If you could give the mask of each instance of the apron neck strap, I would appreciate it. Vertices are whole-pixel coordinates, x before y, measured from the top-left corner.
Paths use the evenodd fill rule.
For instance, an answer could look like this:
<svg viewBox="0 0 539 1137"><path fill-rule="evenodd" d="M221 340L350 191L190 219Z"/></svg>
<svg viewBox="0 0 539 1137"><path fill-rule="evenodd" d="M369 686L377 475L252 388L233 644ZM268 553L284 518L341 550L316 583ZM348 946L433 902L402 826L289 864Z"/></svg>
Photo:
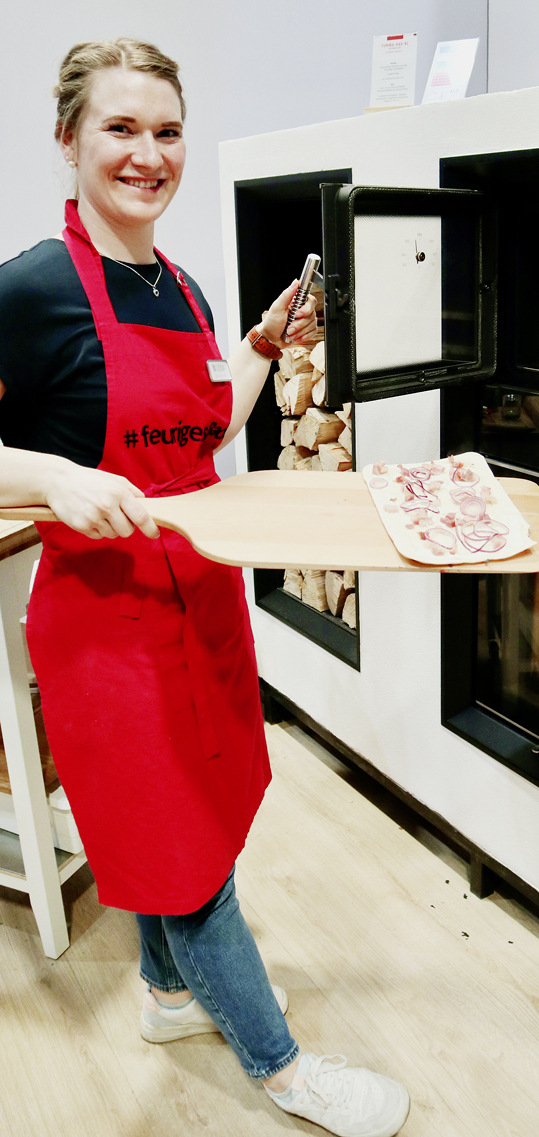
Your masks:
<svg viewBox="0 0 539 1137"><path fill-rule="evenodd" d="M98 325L104 320L117 322L106 288L102 260L80 218L77 201L69 198L65 204L65 215L66 227L63 232L63 237L82 281L87 283L92 293L91 298L85 286L94 314L98 316L96 323L98 334L101 338ZM202 331L209 335L213 335L206 318L196 301L181 272L160 250L154 249L155 254L160 258L172 274L185 296Z"/></svg>
<svg viewBox="0 0 539 1137"><path fill-rule="evenodd" d="M66 201L65 210L66 227L63 232L63 237L91 306L98 337L102 340L101 327L103 323L117 322L106 288L102 261L80 219L77 202L71 199Z"/></svg>
<svg viewBox="0 0 539 1137"><path fill-rule="evenodd" d="M159 250L155 249L156 255L160 257L173 274L179 287L180 287L189 304L198 323L204 333L213 337L212 331L202 310L198 304L181 271Z"/></svg>

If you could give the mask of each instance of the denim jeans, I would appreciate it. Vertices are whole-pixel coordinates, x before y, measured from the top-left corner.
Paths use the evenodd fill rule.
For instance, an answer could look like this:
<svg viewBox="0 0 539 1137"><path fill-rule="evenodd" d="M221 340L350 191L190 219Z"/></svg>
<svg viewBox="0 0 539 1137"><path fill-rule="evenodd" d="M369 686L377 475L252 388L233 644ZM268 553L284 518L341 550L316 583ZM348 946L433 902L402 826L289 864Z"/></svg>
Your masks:
<svg viewBox="0 0 539 1137"><path fill-rule="evenodd" d="M291 1063L299 1052L299 1047L290 1034L284 1017L277 1003L253 937L241 914L235 891L234 869L216 895L197 911L188 915L166 916L137 914L141 945L141 976L151 987L168 992L190 991L214 1021L237 1055L246 1072L253 1078L267 1079Z"/></svg>

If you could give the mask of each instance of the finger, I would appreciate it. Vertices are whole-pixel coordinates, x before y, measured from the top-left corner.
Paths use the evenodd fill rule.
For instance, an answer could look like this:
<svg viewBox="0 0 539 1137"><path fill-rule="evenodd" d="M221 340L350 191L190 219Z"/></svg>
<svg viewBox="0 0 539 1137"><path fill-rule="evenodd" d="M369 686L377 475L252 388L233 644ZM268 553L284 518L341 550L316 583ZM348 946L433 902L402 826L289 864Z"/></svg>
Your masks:
<svg viewBox="0 0 539 1137"><path fill-rule="evenodd" d="M305 331L306 328L311 327L316 327L317 323L316 315L313 313L309 313L306 315L301 317L297 315L289 326L289 329L292 328L296 330Z"/></svg>
<svg viewBox="0 0 539 1137"><path fill-rule="evenodd" d="M114 524L107 518L102 518L93 527L100 537L108 539L114 539L119 535Z"/></svg>
<svg viewBox="0 0 539 1137"><path fill-rule="evenodd" d="M129 519L121 507L116 507L109 515L106 519L103 519L103 523L100 527L104 536L110 536L126 538L130 536L134 531L135 526Z"/></svg>
<svg viewBox="0 0 539 1137"><path fill-rule="evenodd" d="M299 280L295 279L280 295L275 302L281 307L284 306L288 308L292 302L297 292L299 284Z"/></svg>
<svg viewBox="0 0 539 1137"><path fill-rule="evenodd" d="M64 515L62 519L72 528L76 531L94 540L102 539L104 537L113 538L117 535L105 517L100 516L97 511L91 511L91 513L86 512L82 512L78 514ZM58 510L56 515L61 516L61 512Z"/></svg>
<svg viewBox="0 0 539 1137"><path fill-rule="evenodd" d="M317 323L316 319L311 318L304 320L294 320L292 324L290 324L287 330L287 334L290 340L297 340L312 336L317 332Z"/></svg>
<svg viewBox="0 0 539 1137"><path fill-rule="evenodd" d="M312 318L316 319L315 308L315 299L312 304L307 303L301 307L295 315L295 319L311 320Z"/></svg>
<svg viewBox="0 0 539 1137"><path fill-rule="evenodd" d="M154 539L159 537L159 529L143 504L138 498L127 497L119 502L123 512L128 519L148 537Z"/></svg>

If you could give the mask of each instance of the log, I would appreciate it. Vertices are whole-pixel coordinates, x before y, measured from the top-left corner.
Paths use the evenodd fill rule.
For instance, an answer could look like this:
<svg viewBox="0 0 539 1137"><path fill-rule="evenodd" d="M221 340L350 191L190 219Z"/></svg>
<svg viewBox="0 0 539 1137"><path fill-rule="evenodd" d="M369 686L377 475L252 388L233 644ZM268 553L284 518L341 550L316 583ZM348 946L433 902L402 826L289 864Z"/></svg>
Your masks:
<svg viewBox="0 0 539 1137"><path fill-rule="evenodd" d="M334 616L340 616L346 599L346 591L344 585L343 573L333 570L326 571L325 584L329 609Z"/></svg>
<svg viewBox="0 0 539 1137"><path fill-rule="evenodd" d="M311 364L318 370L323 373L325 372L325 345L324 340L320 340L311 351L309 357Z"/></svg>
<svg viewBox="0 0 539 1137"><path fill-rule="evenodd" d="M283 419L281 423L280 438L281 447L285 447L289 445L293 442L297 426L300 421L300 416L296 417Z"/></svg>
<svg viewBox="0 0 539 1137"><path fill-rule="evenodd" d="M320 459L319 454L315 453L311 460L311 470L321 470L322 468Z"/></svg>
<svg viewBox="0 0 539 1137"><path fill-rule="evenodd" d="M292 415L300 415L304 413L308 407L313 405L311 393L311 384L308 372L296 375L287 382L283 389L283 395L287 409L287 414Z"/></svg>
<svg viewBox="0 0 539 1137"><path fill-rule="evenodd" d="M350 628L355 629L356 625L356 609L355 592L350 592L345 600L341 615L343 622L347 624Z"/></svg>
<svg viewBox="0 0 539 1137"><path fill-rule="evenodd" d="M339 444L347 451L349 455L352 455L352 448L353 446L351 426L345 425L339 436Z"/></svg>
<svg viewBox="0 0 539 1137"><path fill-rule="evenodd" d="M312 366L309 356L309 349L302 347L284 348L279 365L279 372L285 380L289 380L298 374L306 372L312 373Z"/></svg>
<svg viewBox="0 0 539 1137"><path fill-rule="evenodd" d="M315 300L315 309L317 316L320 314L323 320L324 308L324 289L318 284L314 283L311 289L311 293Z"/></svg>
<svg viewBox="0 0 539 1137"><path fill-rule="evenodd" d="M286 407L286 400L284 396L284 390L286 383L286 381L279 371L276 371L274 375L274 386L276 402L285 414Z"/></svg>
<svg viewBox="0 0 539 1137"><path fill-rule="evenodd" d="M325 574L324 570L308 569L303 573L302 596L302 601L312 607L319 611L326 611L328 608L328 604L325 585Z"/></svg>
<svg viewBox="0 0 539 1137"><path fill-rule="evenodd" d="M344 586L347 592L355 589L355 574L354 570L348 569L344 571Z"/></svg>
<svg viewBox="0 0 539 1137"><path fill-rule="evenodd" d="M342 410L336 410L335 412L337 415L345 424L351 422L352 407L352 403L344 403Z"/></svg>
<svg viewBox="0 0 539 1137"><path fill-rule="evenodd" d="M312 403L319 407L325 403L326 395L326 390L325 377L324 373L320 373L320 377L313 386L311 392Z"/></svg>
<svg viewBox="0 0 539 1137"><path fill-rule="evenodd" d="M302 594L303 575L299 569L287 569L284 574L283 589L287 592L295 596L301 600Z"/></svg>
<svg viewBox="0 0 539 1137"><path fill-rule="evenodd" d="M300 418L295 437L296 445L300 444L313 451L317 450L320 444L336 440L345 428L341 420L334 413L322 411L315 407L307 408L306 414Z"/></svg>
<svg viewBox="0 0 539 1137"><path fill-rule="evenodd" d="M319 453L322 469L326 471L344 471L352 468L352 457L336 442L324 444L319 445Z"/></svg>
<svg viewBox="0 0 539 1137"><path fill-rule="evenodd" d="M307 448L291 443L282 450L277 461L277 468L281 470L292 470L297 468L310 469L310 460L312 457L312 452ZM303 464L307 459L308 465Z"/></svg>
<svg viewBox="0 0 539 1137"><path fill-rule="evenodd" d="M281 451L277 460L277 468L280 470L292 470L294 469L299 458L299 456L294 445L290 444Z"/></svg>

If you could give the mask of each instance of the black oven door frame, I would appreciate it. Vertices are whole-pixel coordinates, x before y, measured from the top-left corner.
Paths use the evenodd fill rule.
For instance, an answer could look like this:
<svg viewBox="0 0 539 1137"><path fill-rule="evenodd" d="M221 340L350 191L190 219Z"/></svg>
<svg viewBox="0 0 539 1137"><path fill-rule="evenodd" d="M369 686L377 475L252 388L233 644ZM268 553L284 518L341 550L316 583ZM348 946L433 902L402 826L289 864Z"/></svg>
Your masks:
<svg viewBox="0 0 539 1137"><path fill-rule="evenodd" d="M329 404L348 401L362 402L438 388L488 376L495 370L497 273L496 214L487 195L475 189L424 189L322 184L323 264L325 287L326 377ZM403 312L386 310L387 327L391 327L393 314L401 319L414 297L405 295L413 278L429 268L429 257L416 246L416 264L411 273L402 273L406 231L413 235L420 221L427 222L439 220L440 294L441 351L422 361L397 357L389 363L376 360L376 345L368 362L362 363L356 347L370 321L368 315L362 325L361 297L374 291L374 308L383 309L387 277L392 271L402 284L396 285L403 290ZM375 239L366 253L357 244L357 226L372 219L381 222L379 250ZM392 251L391 225L395 220L400 226ZM411 260L413 265L415 251L411 240Z"/></svg>

